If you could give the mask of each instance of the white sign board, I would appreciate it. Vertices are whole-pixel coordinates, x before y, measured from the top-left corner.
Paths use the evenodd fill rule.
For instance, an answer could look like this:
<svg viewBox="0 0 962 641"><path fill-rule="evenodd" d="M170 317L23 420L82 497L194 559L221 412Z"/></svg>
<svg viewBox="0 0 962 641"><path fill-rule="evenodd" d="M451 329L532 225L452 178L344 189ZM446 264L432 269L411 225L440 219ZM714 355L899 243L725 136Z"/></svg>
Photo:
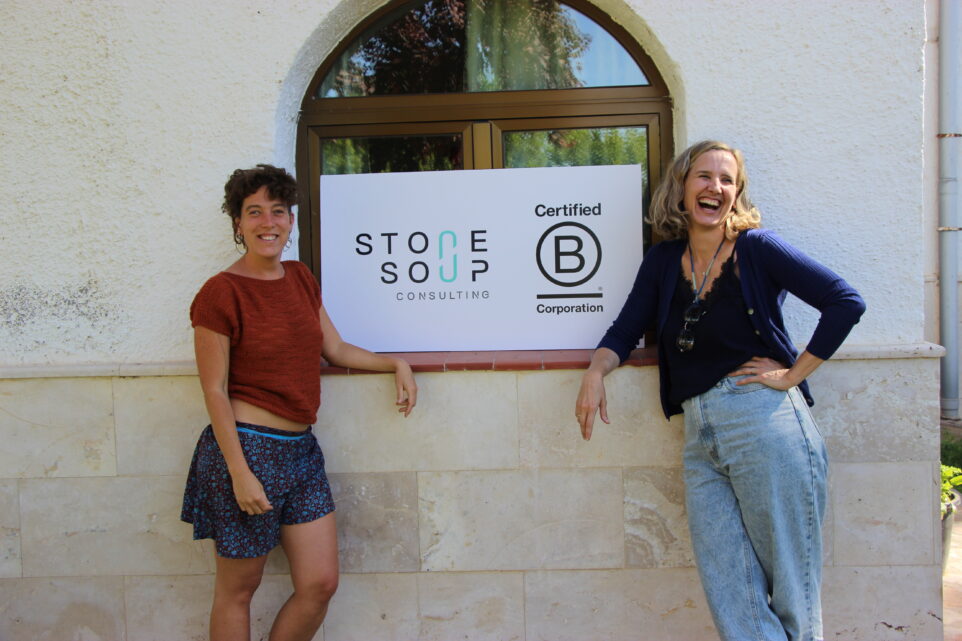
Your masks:
<svg viewBox="0 0 962 641"><path fill-rule="evenodd" d="M621 309L642 259L642 183L640 165L604 166L343 175L321 176L321 287L325 307L344 340L377 352L572 349L593 348Z"/></svg>

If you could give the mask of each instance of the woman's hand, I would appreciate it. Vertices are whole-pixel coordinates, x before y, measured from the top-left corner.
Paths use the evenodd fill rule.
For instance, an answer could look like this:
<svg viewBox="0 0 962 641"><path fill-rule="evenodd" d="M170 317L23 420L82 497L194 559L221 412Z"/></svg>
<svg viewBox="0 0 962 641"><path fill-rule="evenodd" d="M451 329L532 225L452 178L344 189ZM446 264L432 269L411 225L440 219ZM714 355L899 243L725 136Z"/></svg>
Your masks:
<svg viewBox="0 0 962 641"><path fill-rule="evenodd" d="M235 498L241 510L250 515L262 514L273 509L260 482L254 474L249 472L232 475L232 484Z"/></svg>
<svg viewBox="0 0 962 641"><path fill-rule="evenodd" d="M395 381L397 393L396 405L398 406L398 412L407 417L416 405L417 397L417 386L410 365L402 359L396 359L395 372Z"/></svg>
<svg viewBox="0 0 962 641"><path fill-rule="evenodd" d="M590 440L596 413L600 411L601 420L606 424L610 423L607 412L606 394L603 379L603 374L590 368L584 374L576 402L575 413L584 440Z"/></svg>
<svg viewBox="0 0 962 641"><path fill-rule="evenodd" d="M735 383L740 386L751 383L760 383L772 388L785 391L798 384L791 372L785 365L773 359L756 356L744 363L726 376L746 376Z"/></svg>
<svg viewBox="0 0 962 641"><path fill-rule="evenodd" d="M825 361L804 350L789 369L784 364L769 358L755 357L744 363L738 368L727 375L730 376L747 375L735 384L743 385L755 382L760 383L775 389L787 390L801 383Z"/></svg>

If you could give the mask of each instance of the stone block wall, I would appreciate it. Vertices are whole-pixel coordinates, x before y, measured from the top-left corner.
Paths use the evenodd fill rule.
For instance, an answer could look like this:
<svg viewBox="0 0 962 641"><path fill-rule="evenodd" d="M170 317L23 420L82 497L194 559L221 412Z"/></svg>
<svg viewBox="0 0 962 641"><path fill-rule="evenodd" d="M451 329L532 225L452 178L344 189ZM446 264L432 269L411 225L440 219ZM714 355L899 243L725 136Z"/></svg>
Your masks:
<svg viewBox="0 0 962 641"><path fill-rule="evenodd" d="M580 370L418 373L421 394L414 414L405 420L394 413L392 378L384 375L328 376L323 380L323 405L315 431L324 449L336 500L342 581L319 639L327 641L394 639L704 640L716 638L693 565L683 498L680 416L667 423L660 414L654 367L623 367L607 379L612 426L599 425L591 442L582 442L572 414ZM194 441L207 420L195 375L0 379L0 638L9 641L80 638L87 640L204 639L212 589L213 553L210 541L192 542L190 527L178 520L183 483ZM827 640L941 639L941 592L937 492L938 438L938 362L935 358L858 358L829 361L812 379L816 413L832 456L830 506L826 531L824 603ZM290 590L285 558L276 550L253 606L254 639L265 638L273 615Z"/></svg>

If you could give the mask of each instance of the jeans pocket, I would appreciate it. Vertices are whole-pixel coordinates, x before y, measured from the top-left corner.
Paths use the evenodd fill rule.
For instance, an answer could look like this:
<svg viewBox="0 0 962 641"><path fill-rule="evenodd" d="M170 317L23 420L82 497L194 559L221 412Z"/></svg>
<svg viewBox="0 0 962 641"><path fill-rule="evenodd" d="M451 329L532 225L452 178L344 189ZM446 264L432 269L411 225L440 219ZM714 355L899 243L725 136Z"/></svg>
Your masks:
<svg viewBox="0 0 962 641"><path fill-rule="evenodd" d="M730 376L725 377L724 382L725 386L729 392L736 394L744 394L758 392L768 390L777 392L780 390L775 390L761 383L754 382L738 386L737 382L748 377L748 375Z"/></svg>
<svg viewBox="0 0 962 641"><path fill-rule="evenodd" d="M815 420L810 408L801 391L798 387L794 387L789 390L789 396L792 402L799 421L802 425L811 428L818 437L821 442L824 438L820 428Z"/></svg>

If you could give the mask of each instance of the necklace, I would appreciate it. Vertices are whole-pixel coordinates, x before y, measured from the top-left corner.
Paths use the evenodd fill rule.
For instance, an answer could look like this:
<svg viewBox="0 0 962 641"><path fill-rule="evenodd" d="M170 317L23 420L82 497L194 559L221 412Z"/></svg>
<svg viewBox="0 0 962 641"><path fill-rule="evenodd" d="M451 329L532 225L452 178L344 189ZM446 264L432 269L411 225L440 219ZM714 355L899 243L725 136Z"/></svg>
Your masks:
<svg viewBox="0 0 962 641"><path fill-rule="evenodd" d="M696 280L692 248L689 240L688 246L690 265L693 283L696 288L694 295L694 300L697 301L707 282L707 277L725 241L725 237L723 236L722 240L716 249L713 256L703 274L701 285L699 287Z"/></svg>

